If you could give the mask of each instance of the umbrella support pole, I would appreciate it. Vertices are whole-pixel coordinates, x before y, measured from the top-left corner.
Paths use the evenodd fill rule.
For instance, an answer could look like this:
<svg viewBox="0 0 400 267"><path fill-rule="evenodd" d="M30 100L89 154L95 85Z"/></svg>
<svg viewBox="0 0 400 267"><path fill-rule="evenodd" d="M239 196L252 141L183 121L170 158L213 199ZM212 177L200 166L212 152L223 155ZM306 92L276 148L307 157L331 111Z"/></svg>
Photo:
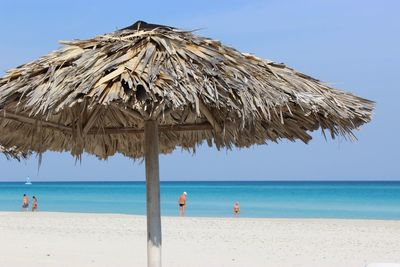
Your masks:
<svg viewBox="0 0 400 267"><path fill-rule="evenodd" d="M160 193L159 170L159 146L158 123L157 121L150 120L145 122L144 133L145 166L146 172L146 182L147 216L147 255L148 267L161 267L161 227L160 204Z"/></svg>

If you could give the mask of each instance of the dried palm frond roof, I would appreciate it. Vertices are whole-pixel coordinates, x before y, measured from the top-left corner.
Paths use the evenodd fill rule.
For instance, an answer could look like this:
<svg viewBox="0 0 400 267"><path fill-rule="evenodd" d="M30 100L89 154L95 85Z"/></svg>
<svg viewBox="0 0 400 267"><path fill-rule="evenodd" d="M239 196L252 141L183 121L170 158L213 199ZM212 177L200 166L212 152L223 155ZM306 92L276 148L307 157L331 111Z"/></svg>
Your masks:
<svg viewBox="0 0 400 267"><path fill-rule="evenodd" d="M62 41L63 47L37 60L8 71L0 80L0 143L17 145L20 149L41 152L48 149L56 151L69 151L78 157L84 151L105 158L118 152L136 158L143 156L143 125L145 120L158 120L160 125L160 150L165 153L172 151L177 145L191 150L204 141L219 147L243 147L283 139L310 141L309 132L317 129L328 130L333 138L338 135L352 136L352 131L370 120L373 107L372 101L332 88L320 81L281 64L259 58L253 55L242 53L215 40L198 36L190 32L166 26L138 22L127 28L86 40Z"/></svg>
<svg viewBox="0 0 400 267"><path fill-rule="evenodd" d="M0 153L2 153L8 159L17 159L18 161L21 159L27 159L28 155L27 153L23 153L18 151L16 147L8 148L6 148L0 145Z"/></svg>

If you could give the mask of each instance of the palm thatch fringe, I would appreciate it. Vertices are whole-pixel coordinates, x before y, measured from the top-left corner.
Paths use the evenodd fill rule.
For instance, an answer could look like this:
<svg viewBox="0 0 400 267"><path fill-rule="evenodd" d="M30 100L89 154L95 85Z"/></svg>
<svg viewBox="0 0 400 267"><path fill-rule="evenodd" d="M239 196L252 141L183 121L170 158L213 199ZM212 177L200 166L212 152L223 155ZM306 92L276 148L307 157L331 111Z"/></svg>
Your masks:
<svg viewBox="0 0 400 267"><path fill-rule="evenodd" d="M16 147L6 148L0 145L0 153L2 153L8 160L11 159L15 159L19 161L22 159L27 159L28 155L29 154L25 153L19 152L17 148Z"/></svg>

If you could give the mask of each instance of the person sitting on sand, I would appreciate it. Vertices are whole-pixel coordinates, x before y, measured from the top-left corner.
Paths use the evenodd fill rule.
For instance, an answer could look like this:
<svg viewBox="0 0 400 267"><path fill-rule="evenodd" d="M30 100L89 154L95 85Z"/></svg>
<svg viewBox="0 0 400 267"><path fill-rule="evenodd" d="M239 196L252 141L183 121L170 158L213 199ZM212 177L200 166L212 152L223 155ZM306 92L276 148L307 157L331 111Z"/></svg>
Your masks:
<svg viewBox="0 0 400 267"><path fill-rule="evenodd" d="M27 211L29 206L29 199L26 194L23 195L22 206L22 211Z"/></svg>
<svg viewBox="0 0 400 267"><path fill-rule="evenodd" d="M38 211L37 210L37 200L35 196L33 196L32 201L32 212Z"/></svg>
<svg viewBox="0 0 400 267"><path fill-rule="evenodd" d="M239 215L240 211L240 209L239 202L235 202L233 207L233 211L234 215Z"/></svg>
<svg viewBox="0 0 400 267"><path fill-rule="evenodd" d="M187 193L185 192L184 191L180 197L179 197L178 201L180 212L180 216L184 216L184 214L186 203L186 197Z"/></svg>

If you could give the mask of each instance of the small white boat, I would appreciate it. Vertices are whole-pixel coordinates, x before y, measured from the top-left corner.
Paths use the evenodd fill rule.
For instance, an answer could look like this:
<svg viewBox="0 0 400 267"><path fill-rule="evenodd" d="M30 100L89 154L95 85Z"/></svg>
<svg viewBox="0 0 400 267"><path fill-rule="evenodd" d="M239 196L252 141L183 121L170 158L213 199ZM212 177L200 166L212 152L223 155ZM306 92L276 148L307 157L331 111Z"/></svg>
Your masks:
<svg viewBox="0 0 400 267"><path fill-rule="evenodd" d="M32 184L30 180L30 177L27 177L26 180L25 185L31 185Z"/></svg>

